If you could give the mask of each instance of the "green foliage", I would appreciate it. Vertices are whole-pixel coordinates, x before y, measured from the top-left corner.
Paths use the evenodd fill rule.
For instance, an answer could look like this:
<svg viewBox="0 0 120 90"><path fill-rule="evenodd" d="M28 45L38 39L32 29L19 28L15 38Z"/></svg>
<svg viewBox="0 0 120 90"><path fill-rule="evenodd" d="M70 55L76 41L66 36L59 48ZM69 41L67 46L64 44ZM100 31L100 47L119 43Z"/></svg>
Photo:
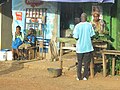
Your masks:
<svg viewBox="0 0 120 90"><path fill-rule="evenodd" d="M116 57L116 61L115 70L116 72L120 71L120 57Z"/></svg>
<svg viewBox="0 0 120 90"><path fill-rule="evenodd" d="M109 32L105 32L101 34L97 32L95 32L95 34L93 38L94 41L101 41L110 43L113 42L113 41L109 34L107 33Z"/></svg>

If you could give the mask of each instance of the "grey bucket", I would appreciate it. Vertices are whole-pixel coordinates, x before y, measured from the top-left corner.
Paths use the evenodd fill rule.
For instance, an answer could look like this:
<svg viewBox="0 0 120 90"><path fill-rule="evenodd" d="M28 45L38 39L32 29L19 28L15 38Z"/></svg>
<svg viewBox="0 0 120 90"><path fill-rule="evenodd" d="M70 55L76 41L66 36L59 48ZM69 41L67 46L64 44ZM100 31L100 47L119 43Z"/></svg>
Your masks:
<svg viewBox="0 0 120 90"><path fill-rule="evenodd" d="M49 72L49 76L54 78L57 77L61 76L62 74L62 69L60 68L47 68L48 72Z"/></svg>

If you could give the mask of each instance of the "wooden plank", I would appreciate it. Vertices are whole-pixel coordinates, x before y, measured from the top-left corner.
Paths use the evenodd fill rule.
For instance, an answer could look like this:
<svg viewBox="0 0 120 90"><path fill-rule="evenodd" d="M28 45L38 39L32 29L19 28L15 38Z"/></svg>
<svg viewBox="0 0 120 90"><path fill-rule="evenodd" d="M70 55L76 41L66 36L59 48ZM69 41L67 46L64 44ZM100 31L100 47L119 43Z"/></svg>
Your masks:
<svg viewBox="0 0 120 90"><path fill-rule="evenodd" d="M74 50L75 52L76 48L76 47L62 47L62 49L65 49Z"/></svg>
<svg viewBox="0 0 120 90"><path fill-rule="evenodd" d="M102 54L111 55L120 55L120 53L104 53Z"/></svg>
<svg viewBox="0 0 120 90"><path fill-rule="evenodd" d="M102 50L102 53L120 53L120 51L118 50Z"/></svg>
<svg viewBox="0 0 120 90"><path fill-rule="evenodd" d="M57 38L57 41L60 42L68 43L72 44L76 44L76 40L73 38Z"/></svg>
<svg viewBox="0 0 120 90"><path fill-rule="evenodd" d="M103 44L93 44L93 47L100 48L104 48L102 49L107 48L107 44L101 45Z"/></svg>
<svg viewBox="0 0 120 90"><path fill-rule="evenodd" d="M120 55L120 51L118 50L102 50L101 53L108 55L116 55L114 56L119 55Z"/></svg>

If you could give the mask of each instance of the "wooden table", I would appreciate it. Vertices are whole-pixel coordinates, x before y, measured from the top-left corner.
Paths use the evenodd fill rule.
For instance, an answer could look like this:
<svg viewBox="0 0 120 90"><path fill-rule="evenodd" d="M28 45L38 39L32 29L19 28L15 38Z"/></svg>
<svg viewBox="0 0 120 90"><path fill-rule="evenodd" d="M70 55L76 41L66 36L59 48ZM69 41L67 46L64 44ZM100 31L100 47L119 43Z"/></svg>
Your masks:
<svg viewBox="0 0 120 90"><path fill-rule="evenodd" d="M60 55L59 60L60 58L61 63L60 67L63 68L63 64L62 55L63 52L61 52L65 49L74 50L75 52L76 48L77 47L65 47L64 48L63 43L76 44L76 40L73 38L58 38L58 42L60 42ZM92 79L94 76L94 64L93 59L91 59L90 66L90 73Z"/></svg>
<svg viewBox="0 0 120 90"><path fill-rule="evenodd" d="M116 50L105 50L101 51L102 53L103 65L103 75L105 78L106 74L106 60L105 55L114 55L115 56L120 55L120 51ZM116 74L115 73L115 57L113 57L112 62L112 75Z"/></svg>

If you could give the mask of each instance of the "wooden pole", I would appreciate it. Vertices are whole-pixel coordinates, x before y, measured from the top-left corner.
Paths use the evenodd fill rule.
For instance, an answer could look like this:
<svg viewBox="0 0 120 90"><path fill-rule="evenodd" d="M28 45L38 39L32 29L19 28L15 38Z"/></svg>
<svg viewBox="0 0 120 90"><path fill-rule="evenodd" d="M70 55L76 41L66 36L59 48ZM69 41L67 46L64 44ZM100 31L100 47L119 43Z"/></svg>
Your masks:
<svg viewBox="0 0 120 90"><path fill-rule="evenodd" d="M59 57L60 61L60 68L63 69L63 65L62 54L62 42L60 42L60 59Z"/></svg>
<svg viewBox="0 0 120 90"><path fill-rule="evenodd" d="M90 74L91 78L94 78L94 63L93 54L92 57L90 64Z"/></svg>
<svg viewBox="0 0 120 90"><path fill-rule="evenodd" d="M102 53L103 61L103 76L106 77L106 65L105 54Z"/></svg>
<svg viewBox="0 0 120 90"><path fill-rule="evenodd" d="M112 74L114 77L115 73L115 57L113 57L112 62Z"/></svg>

